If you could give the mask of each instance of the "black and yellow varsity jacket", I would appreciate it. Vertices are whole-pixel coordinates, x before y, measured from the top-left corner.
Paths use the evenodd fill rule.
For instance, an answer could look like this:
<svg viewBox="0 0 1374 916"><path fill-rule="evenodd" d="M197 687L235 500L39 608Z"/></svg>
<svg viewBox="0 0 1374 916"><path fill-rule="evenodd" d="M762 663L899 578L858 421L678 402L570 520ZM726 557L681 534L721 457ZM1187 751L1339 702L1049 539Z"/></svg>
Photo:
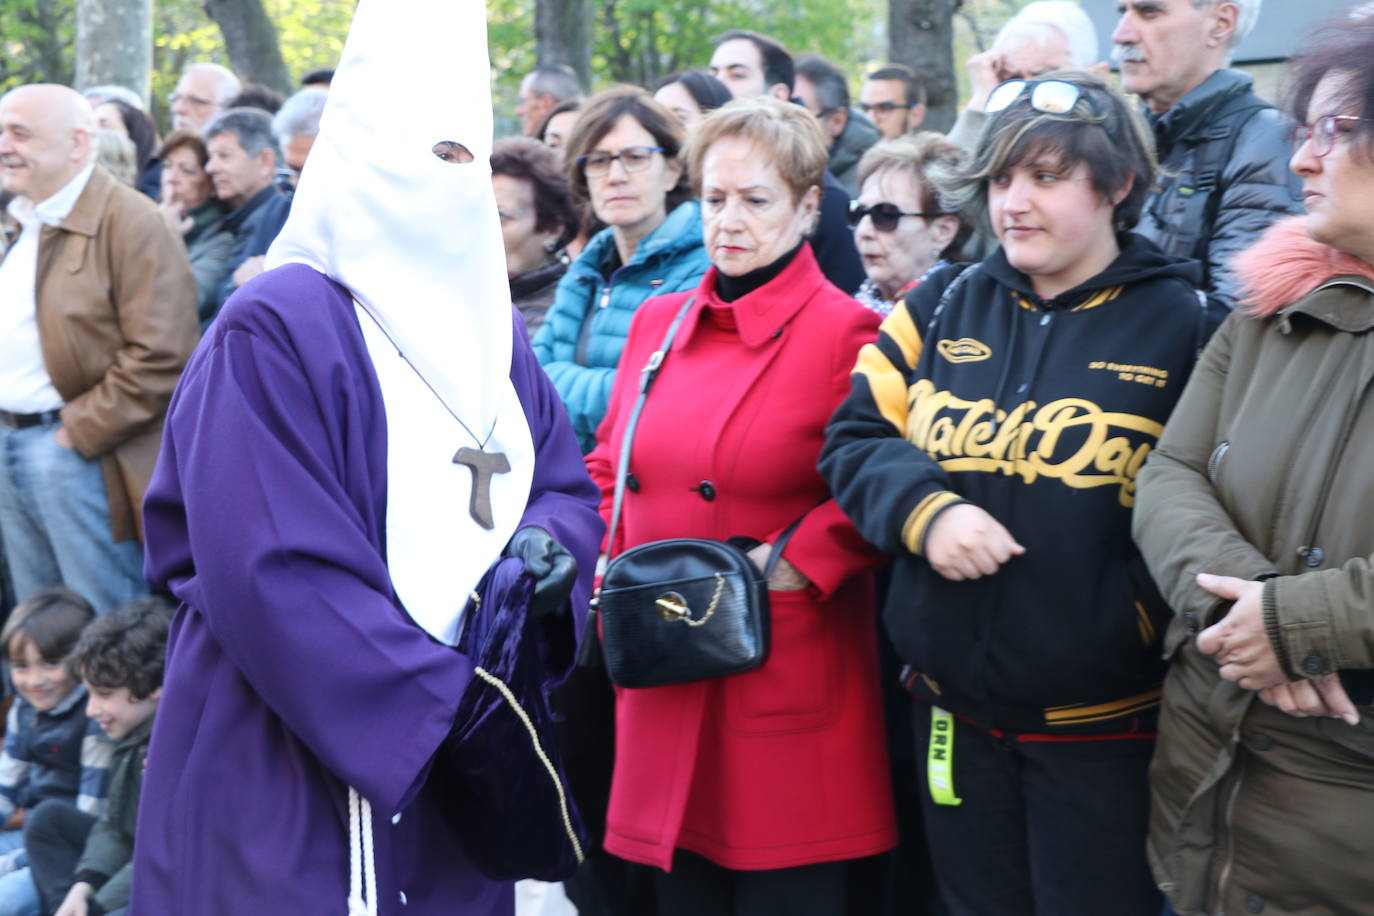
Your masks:
<svg viewBox="0 0 1374 916"><path fill-rule="evenodd" d="M1119 256L1101 275L1051 300L1041 300L1000 250L961 276L958 266L934 274L884 321L877 341L861 350L849 395L831 419L819 467L839 502L868 540L896 556L884 621L903 660L922 676L912 684L918 695L986 726L1033 732L1111 732L1147 726L1158 703L1163 673L1159 644L1170 612L1150 580L1129 533L1136 477L1179 396L1202 347L1226 311L1196 293L1197 263L1167 256L1142 237L1127 233ZM978 505L1003 523L1026 551L990 576L960 583L942 578L921 555L925 533L940 512L961 500Z"/></svg>

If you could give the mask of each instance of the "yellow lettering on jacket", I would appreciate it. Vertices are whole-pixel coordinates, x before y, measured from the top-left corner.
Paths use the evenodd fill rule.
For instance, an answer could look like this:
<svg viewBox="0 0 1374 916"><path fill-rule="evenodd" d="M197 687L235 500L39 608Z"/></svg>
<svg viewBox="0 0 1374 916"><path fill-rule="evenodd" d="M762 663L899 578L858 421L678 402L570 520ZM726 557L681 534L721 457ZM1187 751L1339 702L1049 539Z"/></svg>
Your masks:
<svg viewBox="0 0 1374 916"><path fill-rule="evenodd" d="M991 399L965 400L948 391L937 391L930 380L922 379L909 387L905 438L927 451L946 471L996 472L1019 475L1028 484L1041 477L1054 478L1075 489L1117 485L1122 506L1134 506L1135 478L1163 428L1161 423L1133 414L1107 411L1085 398L1063 398L1041 405L1029 400L1008 411L996 408ZM1060 441L1069 434L1082 441L1067 455Z"/></svg>

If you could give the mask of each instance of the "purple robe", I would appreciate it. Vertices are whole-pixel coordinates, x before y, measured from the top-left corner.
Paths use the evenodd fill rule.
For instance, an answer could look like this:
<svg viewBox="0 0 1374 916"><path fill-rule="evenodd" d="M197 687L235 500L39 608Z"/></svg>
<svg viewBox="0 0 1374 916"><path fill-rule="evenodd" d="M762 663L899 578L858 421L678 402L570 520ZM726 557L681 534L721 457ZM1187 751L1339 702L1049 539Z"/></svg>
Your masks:
<svg viewBox="0 0 1374 916"><path fill-rule="evenodd" d="M170 637L165 687L153 734L138 827L131 915L142 916L241 914L344 914L349 878L348 785L372 802L380 914L510 915L513 886L484 879L465 859L425 788L432 756L449 731L472 664L454 649L437 643L406 616L394 597L385 560L387 425L381 393L347 290L308 267L290 264L263 275L238 292L189 363L171 404L158 464L145 504L148 579L182 600ZM519 526L543 526L576 557L580 573L566 633L571 641L587 603L602 525L596 510L600 495L588 478L566 414L513 316L512 382L524 408L537 454L528 506ZM457 524L470 524L466 506L448 507Z"/></svg>

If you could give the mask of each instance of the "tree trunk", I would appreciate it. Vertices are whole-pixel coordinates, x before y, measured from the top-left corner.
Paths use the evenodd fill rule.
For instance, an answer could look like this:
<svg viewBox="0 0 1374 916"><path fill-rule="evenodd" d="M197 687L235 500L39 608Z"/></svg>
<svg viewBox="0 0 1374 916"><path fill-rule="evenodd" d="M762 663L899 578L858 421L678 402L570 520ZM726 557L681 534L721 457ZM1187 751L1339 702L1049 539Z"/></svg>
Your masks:
<svg viewBox="0 0 1374 916"><path fill-rule="evenodd" d="M152 0L78 0L75 65L75 87L79 90L98 85L117 84L132 90L147 102L149 95L152 60Z"/></svg>
<svg viewBox="0 0 1374 916"><path fill-rule="evenodd" d="M953 60L953 18L962 0L889 0L889 53L891 61L906 64L914 69L927 88L928 98L927 113L921 128L944 132L951 128L956 118L957 82Z"/></svg>
<svg viewBox="0 0 1374 916"><path fill-rule="evenodd" d="M536 0L535 11L536 60L539 66L552 66L565 65L571 67L577 75L584 89L591 90L591 22L594 16L589 0Z"/></svg>
<svg viewBox="0 0 1374 916"><path fill-rule="evenodd" d="M289 95L295 87L281 53L276 29L260 0L205 0L205 11L218 25L224 38L232 68L242 81L260 83Z"/></svg>

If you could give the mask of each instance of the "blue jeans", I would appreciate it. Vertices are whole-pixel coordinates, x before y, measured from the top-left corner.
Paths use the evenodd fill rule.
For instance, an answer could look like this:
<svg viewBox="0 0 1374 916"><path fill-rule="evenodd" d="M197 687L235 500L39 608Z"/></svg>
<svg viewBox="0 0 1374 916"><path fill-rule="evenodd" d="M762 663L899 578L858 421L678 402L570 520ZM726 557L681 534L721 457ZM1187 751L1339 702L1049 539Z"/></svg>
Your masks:
<svg viewBox="0 0 1374 916"><path fill-rule="evenodd" d="M123 602L149 592L142 575L142 547L137 541L113 542L101 463L84 459L77 451L59 446L53 437L58 424L46 424L17 430L0 424L0 534L16 599L21 601L40 589L63 583L90 601L98 613L104 613Z"/></svg>
<svg viewBox="0 0 1374 916"><path fill-rule="evenodd" d="M0 916L40 916L40 906L37 891L25 859L17 869L0 876ZM5 830L0 832L0 855L23 849L23 830Z"/></svg>
<svg viewBox="0 0 1374 916"><path fill-rule="evenodd" d="M40 916L40 903L36 886L28 867L24 867L0 877L0 916Z"/></svg>

